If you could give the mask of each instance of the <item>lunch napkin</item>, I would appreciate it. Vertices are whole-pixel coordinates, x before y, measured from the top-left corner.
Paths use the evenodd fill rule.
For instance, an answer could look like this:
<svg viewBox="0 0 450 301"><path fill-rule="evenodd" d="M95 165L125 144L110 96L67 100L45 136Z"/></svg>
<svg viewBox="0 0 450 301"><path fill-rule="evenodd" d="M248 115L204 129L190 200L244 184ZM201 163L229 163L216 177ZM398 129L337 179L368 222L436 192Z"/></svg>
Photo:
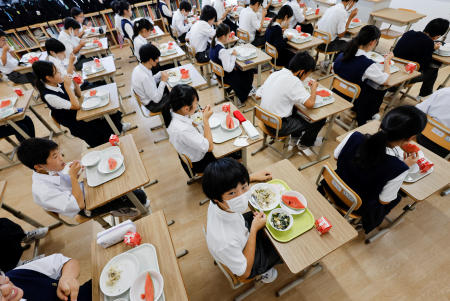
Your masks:
<svg viewBox="0 0 450 301"><path fill-rule="evenodd" d="M242 125L244 129L248 136L249 137L254 140L258 139L259 137L259 133L254 126L250 121L246 120L247 121L242 122Z"/></svg>
<svg viewBox="0 0 450 301"><path fill-rule="evenodd" d="M97 234L97 244L103 247L103 248L107 248L117 243L118 243L124 239L124 235L128 232L136 232L136 226L131 220L127 220L111 228L105 230Z"/></svg>

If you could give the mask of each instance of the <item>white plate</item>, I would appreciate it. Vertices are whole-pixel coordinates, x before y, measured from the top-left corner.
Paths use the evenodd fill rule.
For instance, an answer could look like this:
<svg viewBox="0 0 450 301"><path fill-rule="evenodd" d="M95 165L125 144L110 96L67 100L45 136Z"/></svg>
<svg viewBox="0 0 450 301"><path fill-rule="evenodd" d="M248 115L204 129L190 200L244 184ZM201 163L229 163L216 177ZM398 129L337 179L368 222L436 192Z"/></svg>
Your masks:
<svg viewBox="0 0 450 301"><path fill-rule="evenodd" d="M264 189L272 191L274 194L273 198L268 206L264 208L261 208L252 197L250 200L251 205L257 209L265 211L273 210L274 209L280 204L281 200L281 195L277 186L272 184L266 183L260 183L253 185L251 188L251 194L256 196L255 191L258 189Z"/></svg>
<svg viewBox="0 0 450 301"><path fill-rule="evenodd" d="M99 151L92 151L88 153L81 158L81 163L82 165L87 167L96 165L100 160L100 156L101 152Z"/></svg>
<svg viewBox="0 0 450 301"><path fill-rule="evenodd" d="M146 276L149 272L153 283L154 291L154 300L158 300L161 295L163 291L164 283L162 275L156 271L149 270L143 273L136 278L133 284L130 289L130 301L142 301L141 294L145 294L145 286Z"/></svg>
<svg viewBox="0 0 450 301"><path fill-rule="evenodd" d="M137 275L139 269L138 266L139 264L136 256L129 253L123 253L118 255L113 258L106 264L101 273L99 282L101 291L106 295L112 297L117 296L123 293L129 289L134 281ZM120 272L120 277L117 281L113 286L107 286L108 274L108 270L112 267Z"/></svg>
<svg viewBox="0 0 450 301"><path fill-rule="evenodd" d="M203 124L203 116L202 112L199 111L195 113L191 116L191 120L192 119L194 123L198 125Z"/></svg>
<svg viewBox="0 0 450 301"><path fill-rule="evenodd" d="M297 197L305 207L306 208L307 208L307 201L305 197L303 195L296 191L287 191L283 193L282 193L281 197L284 195L288 195ZM295 215L303 213L306 209L298 209L299 210L293 209L284 204L283 200L281 200L280 205L281 207L287 211L287 212Z"/></svg>
<svg viewBox="0 0 450 301"><path fill-rule="evenodd" d="M236 117L231 117L233 121L234 125L234 128L230 129L227 127L226 122L226 117L224 117L224 120L223 118L220 124L222 128L223 129L227 131L233 131L237 128L238 128L240 124L238 119L234 118Z"/></svg>
<svg viewBox="0 0 450 301"><path fill-rule="evenodd" d="M84 49L86 50L91 49L97 48L99 46L95 43L89 42L88 44L87 42L83 48Z"/></svg>
<svg viewBox="0 0 450 301"><path fill-rule="evenodd" d="M7 98L0 99L0 104L3 101L9 100L12 102L9 105L2 108L0 108L0 111L4 111L8 110L12 108L14 108L14 106L16 102L18 97L15 95L12 96Z"/></svg>
<svg viewBox="0 0 450 301"><path fill-rule="evenodd" d="M213 113L209 119L208 121L210 126L210 128L215 128L219 126L220 126L221 122L225 117L225 114L221 113Z"/></svg>
<svg viewBox="0 0 450 301"><path fill-rule="evenodd" d="M367 57L371 59L377 63L385 62L383 61L385 60L383 56L377 53L372 51L373 52L368 52Z"/></svg>
<svg viewBox="0 0 450 301"><path fill-rule="evenodd" d="M123 156L120 154L113 154L111 155L110 155L103 157L98 165L98 171L101 173L105 174L112 173L119 169L122 165L124 160ZM117 162L116 168L115 168L112 170L109 169L109 166L108 162L109 158L114 158Z"/></svg>
<svg viewBox="0 0 450 301"><path fill-rule="evenodd" d="M85 98L81 106L83 110L89 110L94 108L98 106L101 102L101 98L97 96L93 96L91 97Z"/></svg>
<svg viewBox="0 0 450 301"><path fill-rule="evenodd" d="M0 119L2 119L14 114L15 114L15 110L14 108L10 108L5 110L0 110Z"/></svg>

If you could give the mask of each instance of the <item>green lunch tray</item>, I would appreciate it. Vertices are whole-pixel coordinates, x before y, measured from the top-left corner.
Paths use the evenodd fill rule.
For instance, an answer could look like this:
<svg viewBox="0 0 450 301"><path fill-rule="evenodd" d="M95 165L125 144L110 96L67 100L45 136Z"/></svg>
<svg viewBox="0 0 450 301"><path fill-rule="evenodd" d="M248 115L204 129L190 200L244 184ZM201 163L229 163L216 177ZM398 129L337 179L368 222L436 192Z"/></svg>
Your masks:
<svg viewBox="0 0 450 301"><path fill-rule="evenodd" d="M280 242L288 242L304 233L312 228L315 224L315 220L313 215L307 207L306 210L301 214L296 215L292 215L294 222L293 226L287 231L279 231L275 229L270 225L269 220L266 221L266 227L274 239ZM282 180L278 179L273 179L267 183L274 184L279 184L286 188L287 192L291 190L289 186ZM269 214L269 211L265 212ZM279 205L277 208L281 207Z"/></svg>

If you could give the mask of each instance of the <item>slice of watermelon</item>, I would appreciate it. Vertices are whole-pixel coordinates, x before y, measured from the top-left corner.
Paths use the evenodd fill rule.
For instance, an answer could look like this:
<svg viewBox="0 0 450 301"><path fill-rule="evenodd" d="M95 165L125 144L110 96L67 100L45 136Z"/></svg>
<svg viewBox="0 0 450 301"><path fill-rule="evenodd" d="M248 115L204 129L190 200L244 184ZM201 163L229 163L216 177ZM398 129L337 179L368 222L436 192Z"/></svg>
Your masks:
<svg viewBox="0 0 450 301"><path fill-rule="evenodd" d="M301 34L300 35L300 36L305 37L309 37L309 34L307 33L303 33Z"/></svg>
<svg viewBox="0 0 450 301"><path fill-rule="evenodd" d="M234 122L231 116L228 114L226 117L226 125L228 129L233 129L234 127Z"/></svg>
<svg viewBox="0 0 450 301"><path fill-rule="evenodd" d="M113 158L109 158L108 161L108 165L110 170L114 170L115 169L117 165L117 161Z"/></svg>
<svg viewBox="0 0 450 301"><path fill-rule="evenodd" d="M5 100L0 103L0 108L2 108L10 105L11 104L11 100Z"/></svg>
<svg viewBox="0 0 450 301"><path fill-rule="evenodd" d="M147 273L146 277L145 286L145 293L146 301L154 301L154 288L153 283L151 278L150 273Z"/></svg>
<svg viewBox="0 0 450 301"><path fill-rule="evenodd" d="M356 23L360 23L358 22L362 21L358 18L354 18L352 21L352 22Z"/></svg>
<svg viewBox="0 0 450 301"><path fill-rule="evenodd" d="M305 207L303 204L297 197L288 195L282 195L282 200L284 204L290 208L295 209L305 209Z"/></svg>
<svg viewBox="0 0 450 301"><path fill-rule="evenodd" d="M320 91L316 91L316 95L323 97L328 97L332 94L329 91L325 90L318 90Z"/></svg>
<svg viewBox="0 0 450 301"><path fill-rule="evenodd" d="M417 145L410 143L406 143L408 144L404 144L401 146L402 150L408 153L416 153L421 150L420 149Z"/></svg>

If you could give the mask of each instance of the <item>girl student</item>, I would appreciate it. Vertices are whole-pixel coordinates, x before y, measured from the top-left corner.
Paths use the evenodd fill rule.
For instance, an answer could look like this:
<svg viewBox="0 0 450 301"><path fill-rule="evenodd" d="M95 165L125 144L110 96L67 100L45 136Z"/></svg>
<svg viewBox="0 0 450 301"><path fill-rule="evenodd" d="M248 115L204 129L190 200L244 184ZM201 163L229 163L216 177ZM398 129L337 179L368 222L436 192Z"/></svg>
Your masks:
<svg viewBox="0 0 450 301"><path fill-rule="evenodd" d="M283 5L287 5L290 6L293 10L293 16L290 20L289 28L296 28L297 25L301 25L302 31L307 33L312 34L314 30L314 26L312 24L308 24L304 23L306 16L306 12L307 8L306 3L303 8L301 5L303 2L303 0L289 0ZM310 7L312 7L316 5L315 3Z"/></svg>
<svg viewBox="0 0 450 301"><path fill-rule="evenodd" d="M283 33L286 28L289 28L290 19L291 19L293 15L293 11L291 7L292 6L284 5L280 9L276 15L272 19L267 28L265 35L266 41L277 49L278 55L277 61L277 65L285 67L287 66L294 55L294 53L288 50L287 40L290 40L294 37L291 35L287 35L287 39L283 38Z"/></svg>
<svg viewBox="0 0 450 301"><path fill-rule="evenodd" d="M393 57L392 53L387 54L383 65L376 63L368 57L368 52L373 51L376 47L380 38L381 34L380 30L374 25L367 25L362 28L356 37L352 39L348 47L343 53L339 54L333 66L334 72L341 77L346 80L359 85L361 89L361 93L354 103L353 111L356 112L358 125L363 125L369 120L376 117L386 92L382 87L388 80L390 76L390 62ZM339 95L350 101L349 97L343 95L337 91L334 91Z"/></svg>
<svg viewBox="0 0 450 301"><path fill-rule="evenodd" d="M139 50L142 46L148 43L147 39L150 35L153 29L154 29L154 25L147 19L144 18L137 20L134 22L133 31L134 32L132 37L134 49L134 53L138 60L140 61Z"/></svg>
<svg viewBox="0 0 450 301"><path fill-rule="evenodd" d="M235 66L236 58L236 50L232 49L225 49L225 45L230 39L230 27L223 23L217 25L216 34L211 43L210 55L210 59L214 62L222 66L225 72L224 82L230 85L235 92L238 98L240 103L244 103L248 97L253 88L252 84L254 75L254 70L242 71Z"/></svg>
<svg viewBox="0 0 450 301"><path fill-rule="evenodd" d="M409 171L409 167L415 164L418 158L416 153L403 153L400 147L408 142L423 131L427 122L426 114L413 106L400 106L388 112L383 119L379 131L372 135L365 135L359 132L349 133L334 151L334 156L337 160L337 173L347 185L355 191L362 199L362 206L355 212L362 216L362 224L366 234L381 224L384 218L400 201L401 197L398 193L403 182ZM336 197L340 206L346 208L345 204L340 204L338 198ZM321 184L326 185L323 180ZM323 190L322 186L318 190Z"/></svg>
<svg viewBox="0 0 450 301"><path fill-rule="evenodd" d="M131 20L132 14L132 12L130 4L126 1L120 1L116 4L116 8L119 15L122 19L121 20L121 25L120 23L122 33L123 33L124 38L128 39L132 42L133 32L133 24Z"/></svg>
<svg viewBox="0 0 450 301"><path fill-rule="evenodd" d="M85 141L89 146L94 147L107 142L112 131L107 122L103 119L97 119L89 122L77 121L76 116L77 112L81 107L81 103L79 99L81 96L81 91L79 85L73 81L71 76L67 75L63 77L53 63L45 61L38 61L32 64L33 71L36 75L37 79L36 86L43 101L47 104L51 111L51 115L58 123L67 127L71 132L71 134ZM121 111L110 116L119 131L126 130L130 127L129 123L121 123ZM70 88L73 84L74 89Z"/></svg>
<svg viewBox="0 0 450 301"><path fill-rule="evenodd" d="M124 36L124 33L123 33L121 24L122 22L123 17L119 14L120 9L119 4L122 1L118 0L114 0L116 1L111 2L111 7L114 13L114 26L118 33L120 33L121 40Z"/></svg>
<svg viewBox="0 0 450 301"><path fill-rule="evenodd" d="M210 48L209 42L214 36L216 32L212 25L216 22L217 16L216 10L210 5L205 5L201 11L200 20L195 23L187 34L186 38L191 46L195 49L196 54L195 55L197 61L201 63L209 62L209 46Z"/></svg>

